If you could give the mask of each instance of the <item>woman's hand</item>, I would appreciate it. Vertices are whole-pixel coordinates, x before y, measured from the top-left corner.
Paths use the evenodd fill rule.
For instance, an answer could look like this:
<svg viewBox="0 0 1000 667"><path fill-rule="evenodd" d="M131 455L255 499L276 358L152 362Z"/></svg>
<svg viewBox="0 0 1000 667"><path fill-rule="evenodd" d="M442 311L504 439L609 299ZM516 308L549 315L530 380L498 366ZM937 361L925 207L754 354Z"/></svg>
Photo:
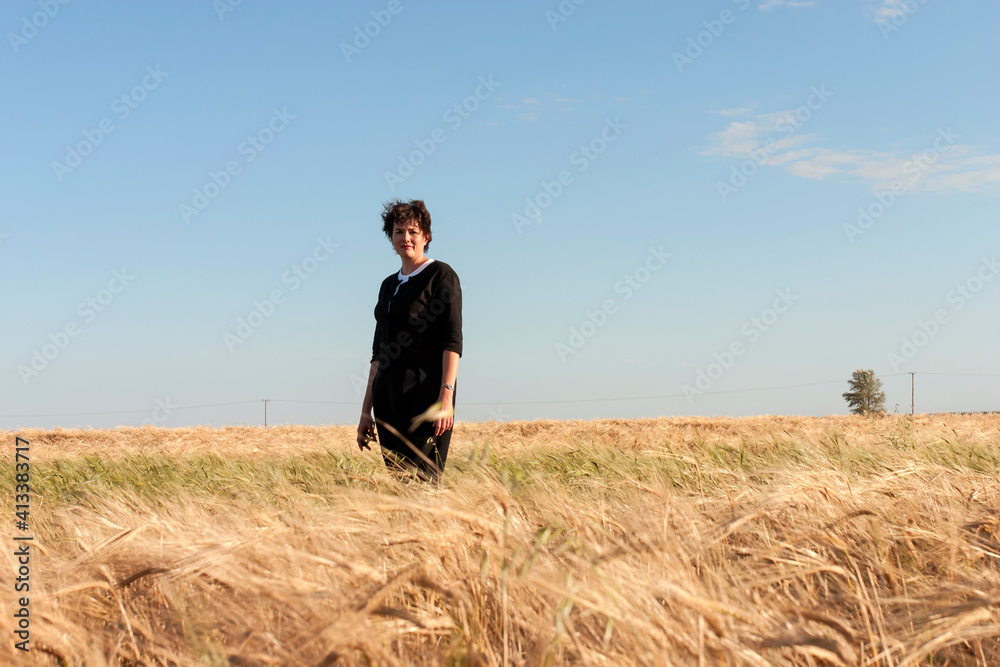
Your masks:
<svg viewBox="0 0 1000 667"><path fill-rule="evenodd" d="M446 390L440 398L441 410L447 414L434 421L434 436L440 436L454 425L454 410L451 392Z"/></svg>
<svg viewBox="0 0 1000 667"><path fill-rule="evenodd" d="M444 350L442 354L442 384L438 398L442 410L445 414L434 421L435 431L435 436L439 436L451 429L454 423L454 396L459 358L459 354L452 350Z"/></svg>
<svg viewBox="0 0 1000 667"><path fill-rule="evenodd" d="M360 450L371 449L368 443L372 441L377 442L377 437L374 420L369 415L362 415L359 424L357 434L357 443Z"/></svg>

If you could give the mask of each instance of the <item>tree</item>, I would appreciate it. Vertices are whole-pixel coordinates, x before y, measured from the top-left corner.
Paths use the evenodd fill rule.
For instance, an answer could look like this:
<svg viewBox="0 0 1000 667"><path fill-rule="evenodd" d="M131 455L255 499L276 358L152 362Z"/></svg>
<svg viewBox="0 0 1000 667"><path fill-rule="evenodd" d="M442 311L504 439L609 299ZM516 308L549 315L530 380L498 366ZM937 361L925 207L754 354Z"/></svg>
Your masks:
<svg viewBox="0 0 1000 667"><path fill-rule="evenodd" d="M851 413L860 415L881 414L885 413L885 393L882 389L882 381L877 379L873 370L857 370L852 373L852 377L848 382L850 391L841 394L850 407Z"/></svg>

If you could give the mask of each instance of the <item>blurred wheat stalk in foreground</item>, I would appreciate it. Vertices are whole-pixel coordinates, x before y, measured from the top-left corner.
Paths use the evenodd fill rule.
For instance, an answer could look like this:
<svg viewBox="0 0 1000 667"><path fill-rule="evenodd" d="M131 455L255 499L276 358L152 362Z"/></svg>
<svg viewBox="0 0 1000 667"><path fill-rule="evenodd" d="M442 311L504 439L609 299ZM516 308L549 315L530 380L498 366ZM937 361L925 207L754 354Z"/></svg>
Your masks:
<svg viewBox="0 0 1000 667"><path fill-rule="evenodd" d="M993 416L920 416L869 421L861 417L619 420L458 423L441 489L396 481L384 471L378 453L356 454L354 426L27 431L19 434L32 442L33 524L37 548L32 566L32 651L28 665L146 665L1000 665L1000 484L1000 418ZM13 594L7 578L0 608L1 662L26 664L11 645ZM13 526L13 475L3 475L5 526ZM17 570L11 549L3 549L4 572Z"/></svg>

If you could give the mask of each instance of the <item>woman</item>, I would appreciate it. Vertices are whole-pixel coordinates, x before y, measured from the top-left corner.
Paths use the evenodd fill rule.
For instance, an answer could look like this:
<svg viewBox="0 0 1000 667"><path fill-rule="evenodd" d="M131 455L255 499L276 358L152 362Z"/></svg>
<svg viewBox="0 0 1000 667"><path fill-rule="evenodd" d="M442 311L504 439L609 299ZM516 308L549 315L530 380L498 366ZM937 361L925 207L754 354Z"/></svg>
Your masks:
<svg viewBox="0 0 1000 667"><path fill-rule="evenodd" d="M431 241L431 219L423 201L413 200L407 203L393 200L383 206L383 229L401 260L401 270L382 281L375 311L376 324L370 373L357 434L358 448L365 449L372 440L379 441L387 467L394 472L415 471L421 479L438 482L446 460L453 426L458 362L462 352L461 289L458 277L449 264L425 257Z"/></svg>

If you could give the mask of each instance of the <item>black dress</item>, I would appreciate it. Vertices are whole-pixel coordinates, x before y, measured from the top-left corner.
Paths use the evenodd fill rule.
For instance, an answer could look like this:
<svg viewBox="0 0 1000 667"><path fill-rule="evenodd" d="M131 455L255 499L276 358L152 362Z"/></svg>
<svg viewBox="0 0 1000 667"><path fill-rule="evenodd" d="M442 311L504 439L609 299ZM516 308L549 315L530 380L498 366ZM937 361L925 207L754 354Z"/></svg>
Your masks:
<svg viewBox="0 0 1000 667"><path fill-rule="evenodd" d="M411 432L412 419L425 412L439 397L442 382L442 356L444 351L462 352L461 286L457 275L447 263L430 259L406 277L400 272L389 276L382 282L375 311L376 327L373 343L372 361L380 362L373 384L373 409L379 441L387 467L394 470L414 469L425 479L438 479L446 461L452 429L438 436L434 436L434 420L421 423ZM457 402L457 380L452 403Z"/></svg>

